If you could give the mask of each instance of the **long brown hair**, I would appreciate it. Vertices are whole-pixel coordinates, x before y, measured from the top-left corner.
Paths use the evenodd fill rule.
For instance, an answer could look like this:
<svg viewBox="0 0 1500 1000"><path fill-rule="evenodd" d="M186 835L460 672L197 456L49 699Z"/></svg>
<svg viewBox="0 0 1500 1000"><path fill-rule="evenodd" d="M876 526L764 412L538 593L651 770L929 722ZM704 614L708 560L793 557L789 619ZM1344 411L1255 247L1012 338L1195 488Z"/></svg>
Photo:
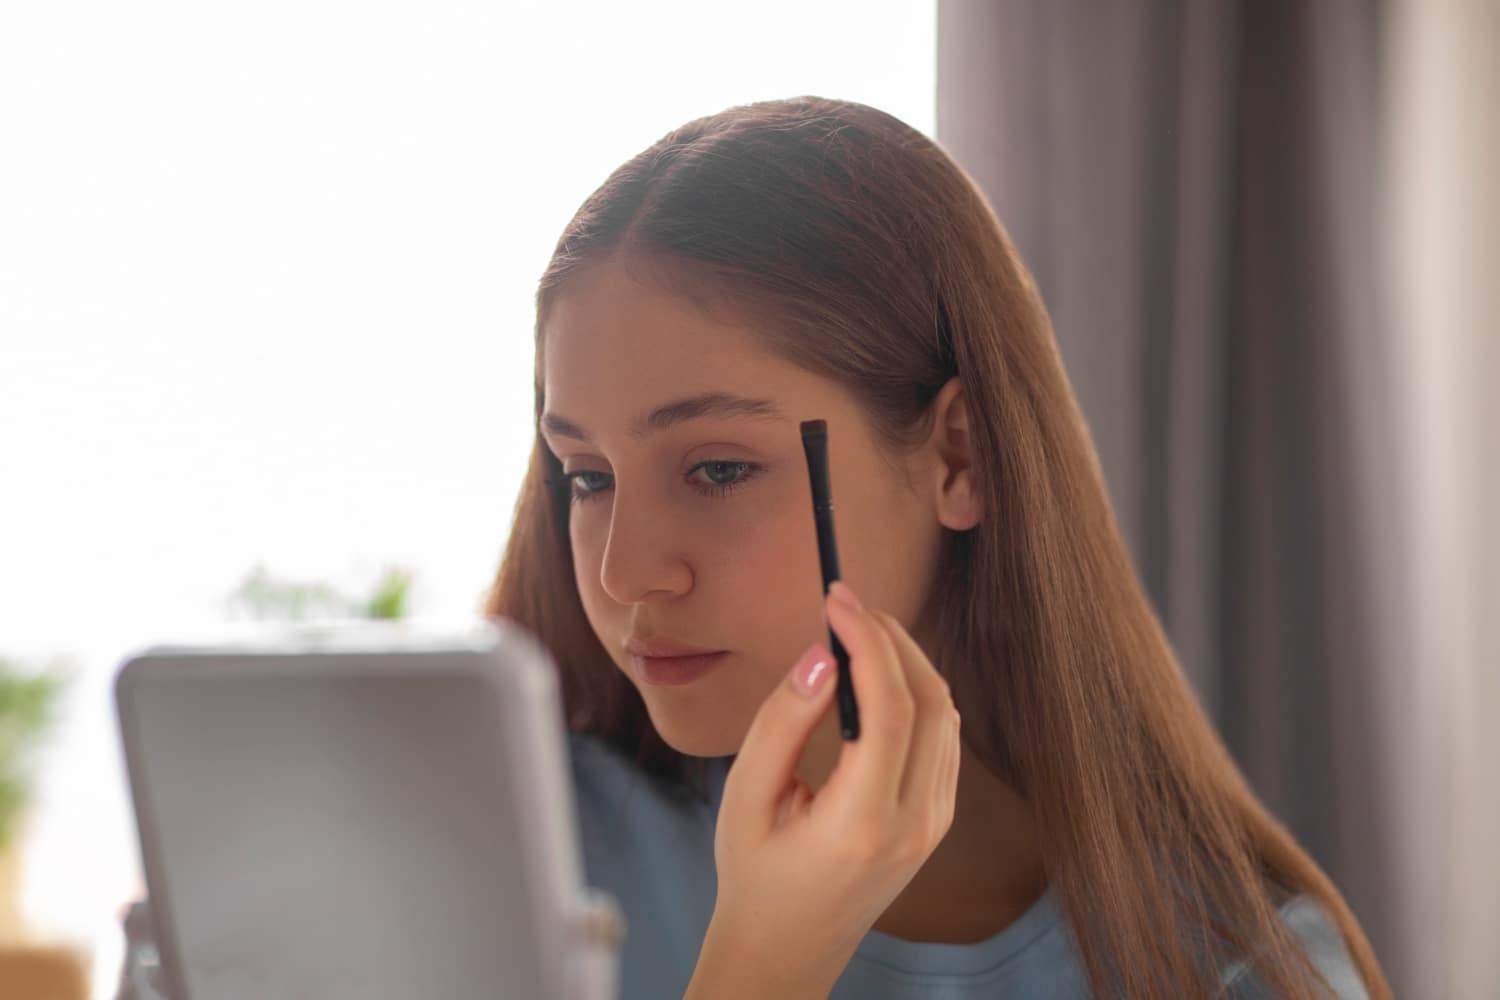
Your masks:
<svg viewBox="0 0 1500 1000"><path fill-rule="evenodd" d="M535 411L543 413L542 333L550 305L575 269L609 258L624 261L705 305L727 302L750 317L767 351L845 386L861 403L888 456L899 456L927 436L932 398L955 375L963 385L984 517L974 529L945 533L942 566L929 601L931 658L951 685L969 747L1027 800L1037 822L1047 876L1058 895L1097 995L1171 998L1212 996L1219 964L1245 957L1280 996L1310 997L1321 982L1274 909L1295 893L1312 896L1332 915L1372 996L1390 995L1371 946L1335 886L1251 792L1195 698L1140 582L1117 525L1090 434L1068 383L1043 302L1001 224L972 180L935 142L886 113L855 103L808 97L748 104L689 122L618 168L582 205L560 238L537 292ZM672 750L655 731L639 694L613 663L584 616L573 571L560 464L538 433L503 560L485 612L526 625L556 657L569 729L592 734L635 756L643 769L693 785L702 763Z"/></svg>

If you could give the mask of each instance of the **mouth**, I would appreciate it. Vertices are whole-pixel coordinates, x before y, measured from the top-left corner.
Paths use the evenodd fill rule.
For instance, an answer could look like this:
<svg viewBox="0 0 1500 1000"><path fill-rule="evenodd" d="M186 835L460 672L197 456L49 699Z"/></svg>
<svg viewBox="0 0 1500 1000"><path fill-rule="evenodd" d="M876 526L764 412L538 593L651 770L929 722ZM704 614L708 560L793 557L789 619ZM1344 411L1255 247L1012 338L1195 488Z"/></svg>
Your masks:
<svg viewBox="0 0 1500 1000"><path fill-rule="evenodd" d="M690 683L705 675L730 654L727 650L712 653L683 656L649 656L631 655L632 664L638 676L649 685L680 685Z"/></svg>

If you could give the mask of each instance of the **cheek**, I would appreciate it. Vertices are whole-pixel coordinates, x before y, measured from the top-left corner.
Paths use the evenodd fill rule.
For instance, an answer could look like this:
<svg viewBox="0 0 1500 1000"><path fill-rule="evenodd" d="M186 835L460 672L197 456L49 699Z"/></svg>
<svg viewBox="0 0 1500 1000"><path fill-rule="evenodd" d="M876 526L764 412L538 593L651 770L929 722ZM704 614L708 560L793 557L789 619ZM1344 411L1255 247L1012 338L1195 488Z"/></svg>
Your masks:
<svg viewBox="0 0 1500 1000"><path fill-rule="evenodd" d="M596 532L590 523L590 515L586 513L581 516L576 511L571 515L568 528L573 569L581 603L586 617L597 634L604 634L608 608L614 606L602 589L600 581L600 563L604 549L604 534L596 543L594 536ZM602 531L607 532L608 519L607 515L599 522L604 525Z"/></svg>
<svg viewBox="0 0 1500 1000"><path fill-rule="evenodd" d="M588 587L590 581L597 578L598 564L603 548L602 543L596 544L593 539L594 530L587 524L587 518L581 518L576 511L569 515L568 532L573 565L580 588Z"/></svg>
<svg viewBox="0 0 1500 1000"><path fill-rule="evenodd" d="M735 536L720 574L725 589L723 610L743 645L768 672L777 676L786 671L805 647L815 641L827 641L822 609L822 580L814 522L805 498L798 498L772 518Z"/></svg>
<svg viewBox="0 0 1500 1000"><path fill-rule="evenodd" d="M868 606L886 611L905 624L913 622L928 593L941 540L941 528L934 513L900 490L884 493L874 490L843 505L838 514L841 573Z"/></svg>

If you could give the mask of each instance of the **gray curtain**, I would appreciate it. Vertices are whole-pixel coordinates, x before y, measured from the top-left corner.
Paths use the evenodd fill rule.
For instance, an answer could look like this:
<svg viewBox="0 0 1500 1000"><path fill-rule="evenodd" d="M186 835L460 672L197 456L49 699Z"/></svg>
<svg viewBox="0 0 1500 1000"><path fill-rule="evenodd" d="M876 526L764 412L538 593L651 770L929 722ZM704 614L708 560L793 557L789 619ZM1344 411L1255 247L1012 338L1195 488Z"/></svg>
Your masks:
<svg viewBox="0 0 1500 1000"><path fill-rule="evenodd" d="M1381 309L1377 252L1380 5L1361 2L1138 0L939 0L937 139L981 185L1039 283L1139 570L1192 682L1263 800L1332 876L1363 923L1399 995L1438 996L1432 981L1416 986L1410 907L1415 845L1397 842L1396 788L1405 778L1395 700L1407 676L1403 552L1390 407L1389 339Z"/></svg>

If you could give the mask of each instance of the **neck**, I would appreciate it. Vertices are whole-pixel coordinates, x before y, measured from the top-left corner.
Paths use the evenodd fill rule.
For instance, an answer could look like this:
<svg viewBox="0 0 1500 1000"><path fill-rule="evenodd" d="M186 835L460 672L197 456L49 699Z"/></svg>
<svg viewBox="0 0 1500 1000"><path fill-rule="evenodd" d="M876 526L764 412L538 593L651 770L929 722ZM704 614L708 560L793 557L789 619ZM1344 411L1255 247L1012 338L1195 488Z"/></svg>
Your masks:
<svg viewBox="0 0 1500 1000"><path fill-rule="evenodd" d="M910 941L964 944L982 941L1010 925L1040 897L1046 886L1039 841L1031 810L1023 798L989 770L965 745L962 752L953 823L945 836L909 884L873 925L873 929ZM831 712L812 735L797 768L798 777L816 793L826 781L837 762L842 743L836 712Z"/></svg>

